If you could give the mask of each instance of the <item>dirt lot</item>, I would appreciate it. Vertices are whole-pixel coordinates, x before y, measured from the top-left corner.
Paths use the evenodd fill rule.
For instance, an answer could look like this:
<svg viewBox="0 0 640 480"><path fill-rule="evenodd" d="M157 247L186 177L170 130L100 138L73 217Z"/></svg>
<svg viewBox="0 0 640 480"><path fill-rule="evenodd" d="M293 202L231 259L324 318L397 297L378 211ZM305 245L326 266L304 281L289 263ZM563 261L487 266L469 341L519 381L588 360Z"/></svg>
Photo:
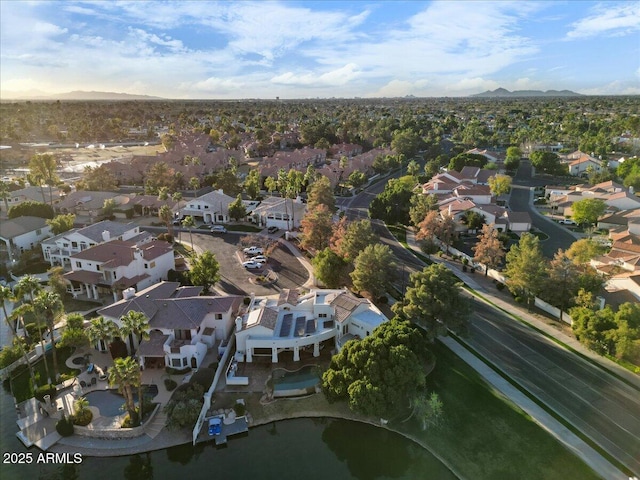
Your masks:
<svg viewBox="0 0 640 480"><path fill-rule="evenodd" d="M204 250L208 250L214 252L219 263L222 278L215 288L229 294L245 295L253 292L257 295L272 295L278 293L285 288L295 288L300 286L308 280L308 272L287 248L280 246L275 249L269 258L268 267L277 274L278 280L275 284L267 286L257 285L250 280L265 272L260 270L246 270L240 263L245 260L240 248L240 238L246 234L234 233L230 232L225 234L193 234L193 240L195 244Z"/></svg>

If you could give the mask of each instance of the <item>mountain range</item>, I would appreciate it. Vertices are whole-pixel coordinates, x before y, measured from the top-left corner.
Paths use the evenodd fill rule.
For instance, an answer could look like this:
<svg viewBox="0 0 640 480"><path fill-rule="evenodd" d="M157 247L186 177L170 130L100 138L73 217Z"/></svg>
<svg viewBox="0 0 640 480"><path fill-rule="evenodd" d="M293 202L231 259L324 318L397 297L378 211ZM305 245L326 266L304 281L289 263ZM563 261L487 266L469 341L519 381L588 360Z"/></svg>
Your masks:
<svg viewBox="0 0 640 480"><path fill-rule="evenodd" d="M52 100L104 100L108 101L127 100L159 100L163 97L145 95L113 92L87 91L74 91L65 93L51 94L36 90L31 90L22 92L12 92L8 91L2 92L2 100L37 100L41 101Z"/></svg>
<svg viewBox="0 0 640 480"><path fill-rule="evenodd" d="M549 90L545 91L537 90L517 90L512 92L503 88L499 88L492 91L486 91L482 93L471 95L473 97L487 98L522 97L575 97L582 96L584 95L568 90Z"/></svg>

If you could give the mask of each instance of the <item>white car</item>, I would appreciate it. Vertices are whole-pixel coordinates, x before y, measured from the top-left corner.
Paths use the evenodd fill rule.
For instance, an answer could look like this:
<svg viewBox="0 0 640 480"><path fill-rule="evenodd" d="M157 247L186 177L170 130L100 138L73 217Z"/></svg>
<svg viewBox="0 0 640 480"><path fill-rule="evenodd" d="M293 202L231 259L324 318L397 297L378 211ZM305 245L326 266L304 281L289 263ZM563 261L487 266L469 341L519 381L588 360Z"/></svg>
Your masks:
<svg viewBox="0 0 640 480"><path fill-rule="evenodd" d="M227 229L222 225L212 225L210 229L211 232L214 233L227 233Z"/></svg>
<svg viewBox="0 0 640 480"><path fill-rule="evenodd" d="M264 254L264 250L260 247L254 246L250 246L252 247L245 248L243 251L245 255L255 256L256 255L262 255Z"/></svg>
<svg viewBox="0 0 640 480"><path fill-rule="evenodd" d="M576 223L574 220L568 219L563 219L559 220L559 223L565 225L576 225Z"/></svg>
<svg viewBox="0 0 640 480"><path fill-rule="evenodd" d="M258 269L262 268L263 264L259 262L253 260L249 260L242 263L243 267L247 269Z"/></svg>
<svg viewBox="0 0 640 480"><path fill-rule="evenodd" d="M261 263L266 263L268 260L266 256L262 255L258 255L253 257L249 260Z"/></svg>

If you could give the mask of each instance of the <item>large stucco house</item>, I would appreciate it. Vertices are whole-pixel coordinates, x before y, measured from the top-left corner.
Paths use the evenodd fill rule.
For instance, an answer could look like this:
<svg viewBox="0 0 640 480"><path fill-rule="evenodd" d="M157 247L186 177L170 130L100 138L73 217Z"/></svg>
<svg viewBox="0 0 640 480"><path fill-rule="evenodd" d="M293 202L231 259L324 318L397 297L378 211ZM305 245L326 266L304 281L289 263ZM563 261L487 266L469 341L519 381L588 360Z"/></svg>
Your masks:
<svg viewBox="0 0 640 480"><path fill-rule="evenodd" d="M176 282L160 282L136 293L133 289L125 290L123 299L99 310L98 314L120 326L122 317L131 311L141 312L148 318L150 327L149 339L140 341L132 338L126 340L128 348L136 353L142 367L158 367L169 366L180 369L186 367L199 368L208 351L226 341L233 330L234 320L242 304L243 296L199 296L203 287L182 287ZM102 350L106 349L106 345L98 345Z"/></svg>
<svg viewBox="0 0 640 480"><path fill-rule="evenodd" d="M139 291L160 281L167 280L169 270L175 269L175 259L172 245L166 242L158 240L153 240L140 244L132 241L113 240L73 254L70 258L72 270L64 274L64 278L69 284L68 290L73 296L84 295L91 299L97 299L105 295L111 295L115 301L122 297L124 291L131 287Z"/></svg>
<svg viewBox="0 0 640 480"><path fill-rule="evenodd" d="M39 243L51 235L51 229L44 218L29 216L22 216L14 219L2 220L0 223L0 251L2 254L2 258L12 262L18 259L23 252L36 248Z"/></svg>
<svg viewBox="0 0 640 480"><path fill-rule="evenodd" d="M251 363L257 355L269 357L273 363L277 363L282 352L292 352L293 361L300 361L300 351L307 349L315 356L319 356L321 348L325 346L331 349L340 348L348 340L367 337L378 326L387 320L384 314L367 299L357 297L347 290L323 289L312 290L307 294L300 296L297 290L284 289L278 299L268 298L253 302L245 315L236 319L236 357Z"/></svg>

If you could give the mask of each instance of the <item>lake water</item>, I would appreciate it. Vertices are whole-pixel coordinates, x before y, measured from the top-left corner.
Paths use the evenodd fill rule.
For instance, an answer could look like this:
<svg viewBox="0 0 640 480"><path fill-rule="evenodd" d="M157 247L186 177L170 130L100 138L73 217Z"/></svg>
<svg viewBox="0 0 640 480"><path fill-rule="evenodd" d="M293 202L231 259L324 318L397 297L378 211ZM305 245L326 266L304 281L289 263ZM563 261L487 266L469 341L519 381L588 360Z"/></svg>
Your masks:
<svg viewBox="0 0 640 480"><path fill-rule="evenodd" d="M276 480L327 480L357 479L362 480L386 479L455 480L455 476L433 456L415 444L394 433L368 425L350 421L327 419L294 419L275 423L253 429L245 436L232 439L226 447L217 449L213 444L205 444L194 447L186 445L140 455L112 458L84 458L80 465L15 465L0 463L0 478L10 480L17 479L106 480L133 479L140 480L161 479ZM16 427L13 398L0 388L0 448L4 457L7 452L32 452L36 458L40 451L36 447L28 451L15 436Z"/></svg>

